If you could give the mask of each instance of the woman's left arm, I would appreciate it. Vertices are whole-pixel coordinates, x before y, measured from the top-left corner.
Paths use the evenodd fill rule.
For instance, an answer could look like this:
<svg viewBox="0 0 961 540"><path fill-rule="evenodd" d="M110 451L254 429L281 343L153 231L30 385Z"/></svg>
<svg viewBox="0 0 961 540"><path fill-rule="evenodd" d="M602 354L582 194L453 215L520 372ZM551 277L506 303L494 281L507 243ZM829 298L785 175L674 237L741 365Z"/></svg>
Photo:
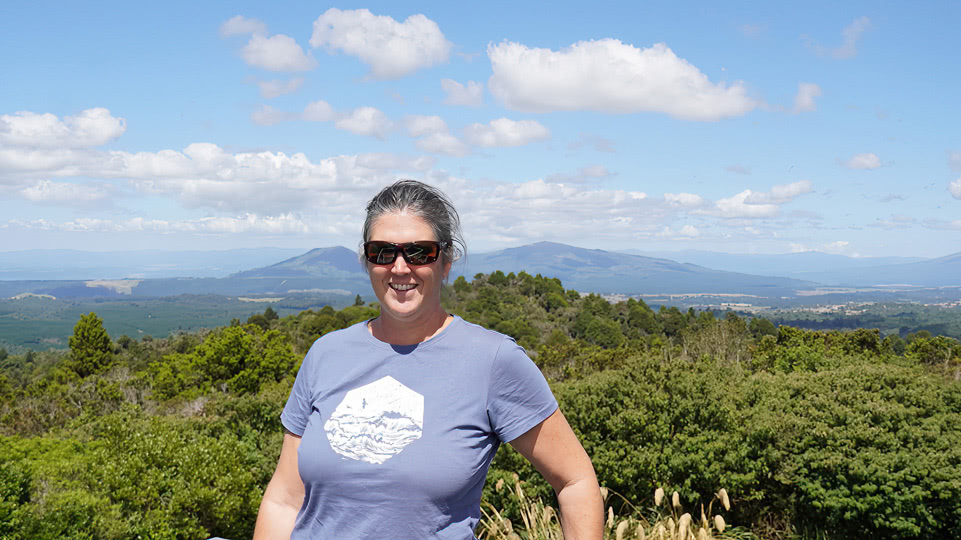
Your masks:
<svg viewBox="0 0 961 540"><path fill-rule="evenodd" d="M560 519L565 540L601 540L603 533L603 502L591 461L562 413L558 410L532 429L510 442L512 446L533 464L555 490L560 508Z"/></svg>

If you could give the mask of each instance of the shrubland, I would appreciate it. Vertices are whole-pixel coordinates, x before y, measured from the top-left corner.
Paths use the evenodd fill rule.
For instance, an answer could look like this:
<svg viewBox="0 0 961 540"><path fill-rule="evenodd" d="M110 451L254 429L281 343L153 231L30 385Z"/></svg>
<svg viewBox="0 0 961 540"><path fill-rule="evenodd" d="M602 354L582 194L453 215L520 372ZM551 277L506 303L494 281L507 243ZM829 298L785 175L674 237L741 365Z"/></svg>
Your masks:
<svg viewBox="0 0 961 540"><path fill-rule="evenodd" d="M887 538L961 537L961 344L950 338L921 333L903 339L866 328L847 332L802 330L757 319L666 307L655 310L637 300L615 303L565 289L556 278L497 272L454 281L444 292L445 307L469 320L511 335L525 347L549 380L568 419L592 457L600 481L607 491L610 537L634 538L640 528L678 535L684 513L688 532L714 537ZM68 351L3 356L0 365L0 539L250 537L259 501L277 458L282 437L279 415L304 352L318 336L377 315L376 306L355 305L338 311L328 307L281 318L272 309L224 328L157 339L109 338L95 313L79 318ZM493 463L484 495L485 520L478 532L488 538L558 538L551 490L518 454L505 445ZM721 487L734 505L722 512L728 528L713 526ZM655 489L677 494L687 511L656 501Z"/></svg>

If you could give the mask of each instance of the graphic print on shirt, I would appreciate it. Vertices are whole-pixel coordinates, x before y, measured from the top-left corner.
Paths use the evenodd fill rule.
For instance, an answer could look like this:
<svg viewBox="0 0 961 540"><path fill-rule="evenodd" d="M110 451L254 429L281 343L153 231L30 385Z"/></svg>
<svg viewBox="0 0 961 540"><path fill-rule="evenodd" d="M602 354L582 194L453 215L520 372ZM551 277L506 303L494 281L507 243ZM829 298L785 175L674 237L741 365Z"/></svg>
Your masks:
<svg viewBox="0 0 961 540"><path fill-rule="evenodd" d="M376 381L349 391L324 424L324 429L332 449L343 457L375 464L381 464L400 452L408 445L421 437L423 429L424 397L391 377L386 376Z"/></svg>

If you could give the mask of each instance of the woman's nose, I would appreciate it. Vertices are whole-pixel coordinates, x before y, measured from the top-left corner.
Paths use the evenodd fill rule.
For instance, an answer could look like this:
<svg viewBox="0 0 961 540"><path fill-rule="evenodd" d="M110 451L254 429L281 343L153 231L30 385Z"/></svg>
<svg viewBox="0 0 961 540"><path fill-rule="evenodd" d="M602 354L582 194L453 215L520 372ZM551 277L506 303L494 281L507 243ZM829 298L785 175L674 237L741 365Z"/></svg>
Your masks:
<svg viewBox="0 0 961 540"><path fill-rule="evenodd" d="M406 259L400 254L398 253L391 268L392 273L397 274L405 274L410 272L410 268L407 263Z"/></svg>

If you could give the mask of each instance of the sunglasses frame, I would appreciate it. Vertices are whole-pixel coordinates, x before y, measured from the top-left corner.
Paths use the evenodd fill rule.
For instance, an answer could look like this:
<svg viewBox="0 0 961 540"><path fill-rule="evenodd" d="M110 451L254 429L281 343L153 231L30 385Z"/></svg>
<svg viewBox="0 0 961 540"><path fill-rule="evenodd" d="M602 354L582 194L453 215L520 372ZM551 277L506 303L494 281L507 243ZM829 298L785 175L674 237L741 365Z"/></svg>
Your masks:
<svg viewBox="0 0 961 540"><path fill-rule="evenodd" d="M408 265L415 266L425 266L437 261L441 257L443 250L447 248L450 244L446 242L422 240L402 243L395 243L383 241L368 241L363 244L364 252L364 257L369 263L377 265L389 265L394 264L399 253ZM426 262L412 262L408 254L408 249L413 247L417 244L431 244L431 247L436 246L436 255L432 256L426 256ZM389 262L378 262L383 251L389 247L393 252ZM369 253L369 248L373 243L382 246L378 253L372 257Z"/></svg>

